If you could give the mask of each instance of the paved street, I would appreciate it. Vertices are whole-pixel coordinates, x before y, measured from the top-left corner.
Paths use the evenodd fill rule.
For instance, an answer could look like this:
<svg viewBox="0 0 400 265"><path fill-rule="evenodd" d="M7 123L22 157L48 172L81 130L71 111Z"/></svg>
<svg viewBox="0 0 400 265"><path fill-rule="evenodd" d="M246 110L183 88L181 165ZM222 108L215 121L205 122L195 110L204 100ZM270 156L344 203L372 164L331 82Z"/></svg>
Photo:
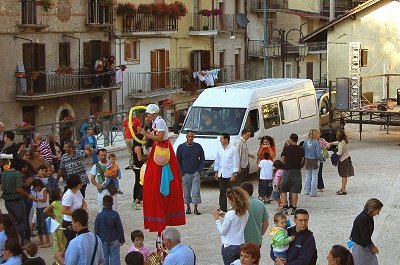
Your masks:
<svg viewBox="0 0 400 265"><path fill-rule="evenodd" d="M328 251L333 244L341 244L346 245L355 216L361 211L366 200L372 197L378 198L384 203L384 207L380 214L375 220L375 229L373 240L380 250L378 257L380 264L387 265L391 264L396 265L400 264L400 239L396 231L400 216L400 195L399 156L400 130L390 128L390 134L386 135L385 131L380 131L378 126L373 127L365 126L366 130L363 134L363 141L358 141L358 133L355 126L346 125L350 138L350 152L354 165L356 176L349 179L347 196L338 196L334 193L339 189L340 180L335 168L328 161L324 165L324 178L326 190L317 197L313 198L300 195L299 207L307 209L310 213L309 227L313 231L316 238L318 250L318 264L326 264L326 256ZM187 215L187 225L179 228L182 234L182 241L192 246L196 253L198 264L222 264L222 259L220 253L220 238L217 232L211 213L212 209L218 206L218 190L215 183L202 183L202 203L198 209L203 213L201 216ZM121 261L132 243L130 239L130 232L136 229L143 229L143 220L141 211L131 209L131 201L133 181L132 171L123 170L122 188L124 192L119 203L119 211L123 219L127 244L122 247ZM92 229L96 213L95 200L95 188L89 185L87 195L91 225ZM265 236L262 252L262 264L273 264L269 257L269 237ZM145 232L145 241L153 248L155 240L155 234ZM51 249L41 250L40 254L50 264L52 260ZM266 206L270 215L271 224L276 204ZM121 167L125 167L128 160L126 156L118 161ZM0 202L1 209L5 212L4 201ZM126 153L118 151L119 158Z"/></svg>

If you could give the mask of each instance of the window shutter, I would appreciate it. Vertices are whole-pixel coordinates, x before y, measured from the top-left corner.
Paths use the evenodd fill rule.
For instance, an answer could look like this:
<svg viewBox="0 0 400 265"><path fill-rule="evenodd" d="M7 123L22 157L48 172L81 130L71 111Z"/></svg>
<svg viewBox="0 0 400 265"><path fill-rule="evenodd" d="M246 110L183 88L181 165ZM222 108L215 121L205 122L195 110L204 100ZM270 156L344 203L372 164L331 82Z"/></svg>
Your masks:
<svg viewBox="0 0 400 265"><path fill-rule="evenodd" d="M169 88L170 86L170 78L169 74L170 66L169 68L170 64L169 55L169 50L165 50L165 88Z"/></svg>
<svg viewBox="0 0 400 265"><path fill-rule="evenodd" d="M107 59L111 57L111 45L109 41L101 41L101 57L103 57L107 58Z"/></svg>
<svg viewBox="0 0 400 265"><path fill-rule="evenodd" d="M46 65L45 44L43 43L36 43L36 64L36 70L41 71L45 71L46 69Z"/></svg>
<svg viewBox="0 0 400 265"><path fill-rule="evenodd" d="M84 67L88 67L92 72L91 61L91 51L90 46L91 48L90 42L84 42L83 45L83 53L84 63ZM94 65L93 66L94 68Z"/></svg>
<svg viewBox="0 0 400 265"><path fill-rule="evenodd" d="M131 53L131 47L132 43L127 41L124 44L124 55L125 61L129 61L133 59Z"/></svg>
<svg viewBox="0 0 400 265"><path fill-rule="evenodd" d="M28 72L33 70L33 66L34 54L32 54L33 50L33 46L32 43L24 43L22 44L23 50L23 63L25 67L25 71Z"/></svg>
<svg viewBox="0 0 400 265"><path fill-rule="evenodd" d="M69 42L65 42L63 43L59 43L59 66L63 66L62 65L69 67L67 66L70 66L70 44Z"/></svg>
<svg viewBox="0 0 400 265"><path fill-rule="evenodd" d="M133 57L132 55L133 60L139 60L139 48L140 42L138 41L134 41L133 44Z"/></svg>
<svg viewBox="0 0 400 265"><path fill-rule="evenodd" d="M158 69L158 61L157 50L153 50L150 52L151 66L151 89L157 89L158 87L158 73L157 75Z"/></svg>
<svg viewBox="0 0 400 265"><path fill-rule="evenodd" d="M201 70L207 70L211 68L211 64L210 63L211 59L210 52L209 50L202 50L201 53Z"/></svg>
<svg viewBox="0 0 400 265"><path fill-rule="evenodd" d="M64 65L69 66L71 65L70 57L71 57L70 47L70 43L68 41L65 46L65 56L66 60L65 61L66 64ZM78 51L78 54L80 54L80 51Z"/></svg>
<svg viewBox="0 0 400 265"><path fill-rule="evenodd" d="M195 71L197 71L195 64L195 58L194 60L195 55L195 51L191 51L191 53L190 64L192 69L190 70Z"/></svg>

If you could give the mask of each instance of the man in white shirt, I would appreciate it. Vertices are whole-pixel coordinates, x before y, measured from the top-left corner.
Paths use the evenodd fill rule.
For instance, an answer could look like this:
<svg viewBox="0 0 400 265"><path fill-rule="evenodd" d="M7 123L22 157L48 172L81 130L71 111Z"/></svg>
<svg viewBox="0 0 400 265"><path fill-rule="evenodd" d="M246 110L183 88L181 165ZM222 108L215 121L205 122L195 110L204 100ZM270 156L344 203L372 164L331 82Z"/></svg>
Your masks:
<svg viewBox="0 0 400 265"><path fill-rule="evenodd" d="M228 188L230 188L232 182L236 181L237 174L239 171L239 158L238 153L235 147L230 144L230 138L229 134L225 133L221 133L220 137L221 147L218 148L215 161L214 163L215 179L219 181L219 188L220 192L219 197L219 204L220 208L223 212L227 212L227 201L226 192Z"/></svg>

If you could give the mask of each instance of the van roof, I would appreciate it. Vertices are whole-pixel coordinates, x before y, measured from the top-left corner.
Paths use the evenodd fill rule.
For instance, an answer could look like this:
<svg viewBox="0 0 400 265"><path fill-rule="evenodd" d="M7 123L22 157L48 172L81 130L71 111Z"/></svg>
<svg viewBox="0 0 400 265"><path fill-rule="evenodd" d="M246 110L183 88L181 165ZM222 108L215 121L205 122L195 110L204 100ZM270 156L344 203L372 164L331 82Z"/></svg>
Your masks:
<svg viewBox="0 0 400 265"><path fill-rule="evenodd" d="M210 88L205 89L196 100L193 105L194 106L220 107L222 106L226 107L239 108L247 107L250 102L269 96L273 96L277 94L288 93L295 91L299 92L302 89L311 89L314 91L312 80L304 79L276 78L278 79L266 79L240 83Z"/></svg>

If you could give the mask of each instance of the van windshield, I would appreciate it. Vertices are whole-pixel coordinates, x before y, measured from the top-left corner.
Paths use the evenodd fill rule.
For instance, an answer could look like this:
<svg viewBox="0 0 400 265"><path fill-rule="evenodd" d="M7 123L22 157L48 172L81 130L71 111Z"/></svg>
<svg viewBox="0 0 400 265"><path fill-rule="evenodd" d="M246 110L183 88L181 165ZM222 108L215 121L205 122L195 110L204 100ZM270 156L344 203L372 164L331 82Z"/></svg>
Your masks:
<svg viewBox="0 0 400 265"><path fill-rule="evenodd" d="M246 110L245 108L230 108L208 107L192 107L187 115L182 131L182 133L186 133L191 130L195 132L198 135L218 135L222 132L225 132L231 135L238 135L243 121Z"/></svg>

